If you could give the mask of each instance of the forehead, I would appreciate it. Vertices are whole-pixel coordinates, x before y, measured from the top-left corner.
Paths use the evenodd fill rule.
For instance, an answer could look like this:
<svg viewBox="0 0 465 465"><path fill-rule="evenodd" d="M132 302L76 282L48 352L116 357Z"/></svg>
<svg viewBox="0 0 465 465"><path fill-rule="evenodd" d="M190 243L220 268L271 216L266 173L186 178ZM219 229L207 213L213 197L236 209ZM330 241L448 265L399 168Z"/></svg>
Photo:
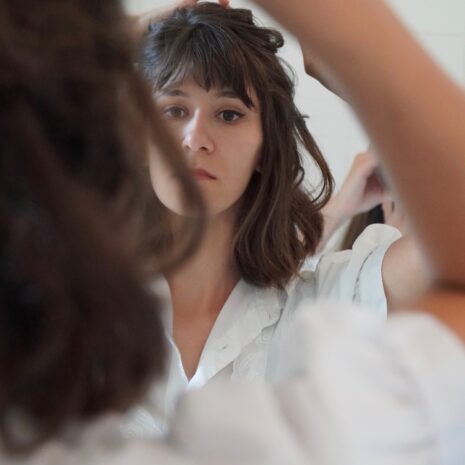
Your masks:
<svg viewBox="0 0 465 465"><path fill-rule="evenodd" d="M247 100L246 102L239 93L239 92L228 86L216 86L208 88L205 86L198 83L196 81L193 77L188 77L177 82L171 81L155 92L155 97L160 97L167 96L189 98L198 95L198 92L208 94L209 97L218 98L238 99L248 106L253 107L258 107L258 99L255 90L250 86L246 88Z"/></svg>
<svg viewBox="0 0 465 465"><path fill-rule="evenodd" d="M237 65L233 70L231 62L227 64L222 62L215 57L200 57L195 55L188 50L181 55L169 60L164 56L165 60L152 69L154 89L159 90L174 87L181 87L186 85L186 83L193 82L206 91L215 90L227 90L233 92L245 105L249 107L253 106L252 97L255 93L252 84L253 80L247 77L247 72Z"/></svg>
<svg viewBox="0 0 465 465"><path fill-rule="evenodd" d="M178 84L189 78L193 79L202 87L207 90L212 88L225 89L232 89L247 106L252 106L252 94L258 93L260 102L264 97L261 92L263 85L263 79L256 78L263 75L263 59L259 58L261 51L257 51L257 41L245 41L229 23L223 27L216 22L191 22L187 20L186 24L176 21L158 29L148 36L144 52L143 65L144 73L155 89L161 89L168 85ZM252 88L257 92L250 92Z"/></svg>

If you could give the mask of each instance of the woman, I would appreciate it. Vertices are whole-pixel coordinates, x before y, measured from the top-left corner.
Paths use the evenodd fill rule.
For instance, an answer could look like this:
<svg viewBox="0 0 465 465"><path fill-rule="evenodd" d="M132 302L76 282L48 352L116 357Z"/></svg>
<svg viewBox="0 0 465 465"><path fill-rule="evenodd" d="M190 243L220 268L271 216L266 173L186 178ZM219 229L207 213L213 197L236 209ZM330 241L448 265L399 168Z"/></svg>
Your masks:
<svg viewBox="0 0 465 465"><path fill-rule="evenodd" d="M420 436L401 436L389 447L374 449L370 437L364 436L366 448L351 448L346 461L329 461L336 441L320 442L321 417L307 416L304 407L327 404L308 401L318 397L318 377L303 372L276 392L259 387L225 389L215 398L214 390L207 393L210 409L201 408L198 402L185 403L172 439L182 456L155 442L123 442L115 433L110 419L93 428L87 422L131 403L148 378L160 369L159 329L132 254L128 251L127 236L114 236L122 227L121 202L125 197L113 197L110 192L135 192L128 171L129 152L117 148L135 147L135 142L119 123L129 124L138 113L126 112L134 94L125 94L121 112L112 111L122 100L120 84L133 77L128 50L104 46L128 41L119 5L108 0L102 8L76 0L68 3L41 2L40 8L15 9L15 5L2 3L3 38L8 32L9 46L2 48L2 83L0 91L6 109L1 118L2 145L0 194L2 248L1 263L1 319L0 463L9 465L130 464L162 463L179 465L196 456L200 463L237 463L246 464L315 463L371 463L393 458L390 463L429 463L433 457L441 463L463 463L463 436L457 435L460 441L447 443L442 433L455 425L452 421L442 422L443 429L433 432L434 448ZM453 137L461 129L460 120L448 120L430 110L427 121L439 123L437 129L426 133L433 153L438 140L448 141L456 149L431 159L431 169L445 168L448 174L463 173L463 142ZM442 320L456 329L463 341L463 295L445 291L426 300L431 313L442 308ZM427 59L424 66L439 80L422 96L441 95L458 114L465 114L463 95ZM444 282L463 285L465 267L457 266L456 256L441 248L432 262ZM385 363L376 368L409 379L412 397L400 397L401 408L418 405L417 421L425 424L425 399L416 397L416 370L393 370ZM95 84L86 88L96 116L104 114L102 131L108 138L95 138L95 130L80 130L94 122L87 103L75 99L75 84ZM389 14L378 16L365 7L351 21L366 21L374 38L392 25ZM394 89L409 80L414 60L423 58L413 47L396 76ZM397 150L389 156L388 144L382 144L394 173L403 172L407 178L418 175L396 158ZM457 197L449 196L440 179L428 186L443 203L458 206ZM397 43L413 44L397 25L381 48ZM424 138L423 121L414 119L412 131L403 135L422 145ZM357 57L366 53L339 28L342 41ZM390 90L386 103L405 109L404 94ZM460 236L450 237L454 247L464 232L461 219L453 214L446 224L459 228ZM357 437L358 430L346 421L338 431L345 439ZM344 66L338 72L352 92L365 86L351 82ZM408 110L430 108L430 100L422 98L410 102ZM317 22L325 17L325 8L331 0L326 0L313 10ZM424 198L425 193L420 190L408 197L412 206ZM45 77L61 84L58 100ZM428 215L433 236L444 230ZM415 219L427 218L423 208L411 208ZM362 384L358 387L375 395L380 388ZM416 154L397 140L407 159ZM402 425L406 417L394 415L393 428ZM107 57L104 68L100 68L102 54L94 61L97 49ZM442 404L454 407L450 389ZM461 195L465 182L459 182L452 193ZM84 58L89 59L87 72L83 74L81 64ZM360 100L360 108L369 109L371 100ZM399 413L399 404L390 404L391 412ZM62 131L56 130L58 108ZM113 177L101 177L103 166ZM66 30L66 43L56 40ZM380 66L379 53L372 58ZM429 386L434 386L435 378L429 377ZM332 56L330 46L323 56ZM401 176L396 176L401 186L405 186ZM133 203L125 212L135 212ZM376 77L376 65L369 79ZM324 43L324 32L317 39ZM111 157L104 149L111 146ZM224 414L235 414L234 421ZM377 353L379 344L370 348ZM412 462L412 452L419 460Z"/></svg>
<svg viewBox="0 0 465 465"><path fill-rule="evenodd" d="M290 0L283 9L282 0L259 0L259 4L283 22L316 55L320 72L352 104L372 139L428 258L427 270L433 272L435 286L411 307L417 310L389 315L385 326L359 310L336 312L329 307L321 307L319 312L308 312L309 301L302 304L302 311L284 347L278 347L278 381L274 400L269 398L267 389L248 390L230 387L229 394L236 394L251 413L248 417L230 397L227 402L219 395L221 389L210 386L191 396L190 405L185 402L180 406L186 420L173 428L179 435L188 424L195 427L197 443L184 446L187 453L201 457L205 449L200 440L209 432L211 447L227 433L234 445L253 431L262 439L270 429L276 434L269 442L269 463L280 454L273 447L290 442L286 431L277 429L272 417L286 420L305 449L305 463L361 465L379 463L394 465L429 464L451 465L465 462L465 403L463 394L465 387L465 260L462 251L465 221L461 212L465 196L465 139L462 122L465 117L465 94L431 60L406 31L384 2L369 0L348 0L342 5L339 0ZM197 405L209 397L211 407L202 411ZM226 409L228 413L229 432L220 420ZM245 456L254 446L240 442ZM219 462L222 456L210 451L210 460ZM301 463L290 460L281 463Z"/></svg>
<svg viewBox="0 0 465 465"><path fill-rule="evenodd" d="M398 266L403 243L391 245L399 236L395 230L367 231L352 251L324 256L316 268L312 257L322 236L323 220L321 212L332 192L332 178L328 167L293 100L294 83L276 54L284 40L276 30L256 26L250 11L223 7L213 3L201 3L175 12L151 24L144 43L140 66L153 89L155 102L171 133L181 147L205 199L207 214L206 233L195 255L174 272L166 275L167 317L171 351L171 368L165 384L158 384L144 408L137 412L130 428L149 431L165 427L179 395L187 389L220 379L264 379L270 342L284 333L299 303L305 298L355 302L375 308L382 317L386 311L386 294L392 303L406 284L398 279ZM174 218L184 213L173 196L172 175L152 159L150 165L157 206L160 201ZM321 185L309 192L303 186L303 157L310 156L321 176Z"/></svg>

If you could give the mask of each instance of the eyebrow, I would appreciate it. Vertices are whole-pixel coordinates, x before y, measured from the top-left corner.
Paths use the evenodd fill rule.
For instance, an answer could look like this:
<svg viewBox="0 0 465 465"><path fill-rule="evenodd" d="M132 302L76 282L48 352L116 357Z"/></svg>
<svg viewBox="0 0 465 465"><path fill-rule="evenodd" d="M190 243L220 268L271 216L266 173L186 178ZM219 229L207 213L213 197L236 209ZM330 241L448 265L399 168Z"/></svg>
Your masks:
<svg viewBox="0 0 465 465"><path fill-rule="evenodd" d="M186 93L178 89L168 88L164 89L162 89L157 92L158 95L163 96L175 96L188 97L190 96Z"/></svg>
<svg viewBox="0 0 465 465"><path fill-rule="evenodd" d="M169 87L156 92L160 96L184 97L189 98L189 94L178 89L174 88L169 88ZM221 97L241 100L237 93L230 89L222 89L216 93L216 97Z"/></svg>
<svg viewBox="0 0 465 465"><path fill-rule="evenodd" d="M237 93L230 89L224 89L216 93L218 97L222 97L236 99L242 100L241 99Z"/></svg>

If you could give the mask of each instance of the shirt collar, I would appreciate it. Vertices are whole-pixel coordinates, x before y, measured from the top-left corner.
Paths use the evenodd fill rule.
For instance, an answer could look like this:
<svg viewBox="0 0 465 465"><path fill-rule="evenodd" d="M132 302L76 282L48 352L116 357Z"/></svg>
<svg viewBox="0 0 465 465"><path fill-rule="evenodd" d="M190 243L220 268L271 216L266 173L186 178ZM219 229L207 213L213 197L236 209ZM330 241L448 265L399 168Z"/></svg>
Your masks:
<svg viewBox="0 0 465 465"><path fill-rule="evenodd" d="M207 340L205 347L200 359L198 369L195 375L191 380L189 384L193 386L201 386L238 357L245 347L249 344L266 328L273 325L278 321L283 307L281 303L280 292L275 289L261 289L240 280L229 297L222 309Z"/></svg>
<svg viewBox="0 0 465 465"><path fill-rule="evenodd" d="M189 383L189 387L201 386L238 357L245 347L253 341L264 329L273 325L279 320L284 303L285 293L274 288L261 289L247 283L241 279L231 293L220 312L204 347L196 373ZM176 347L172 337L172 324L173 318L169 287L165 278L159 277L150 287L157 295L162 304L162 318L170 343L176 352Z"/></svg>

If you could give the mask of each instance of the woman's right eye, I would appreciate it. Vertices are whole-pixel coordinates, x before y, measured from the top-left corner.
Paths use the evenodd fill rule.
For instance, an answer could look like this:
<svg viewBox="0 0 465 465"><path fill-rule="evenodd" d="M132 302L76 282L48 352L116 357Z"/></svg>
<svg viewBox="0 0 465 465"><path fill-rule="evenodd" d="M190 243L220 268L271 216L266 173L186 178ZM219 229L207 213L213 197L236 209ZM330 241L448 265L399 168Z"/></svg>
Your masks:
<svg viewBox="0 0 465 465"><path fill-rule="evenodd" d="M173 107L164 108L166 109L163 112L164 116L167 118L179 119L184 117L187 113L183 108L175 106L171 106Z"/></svg>

